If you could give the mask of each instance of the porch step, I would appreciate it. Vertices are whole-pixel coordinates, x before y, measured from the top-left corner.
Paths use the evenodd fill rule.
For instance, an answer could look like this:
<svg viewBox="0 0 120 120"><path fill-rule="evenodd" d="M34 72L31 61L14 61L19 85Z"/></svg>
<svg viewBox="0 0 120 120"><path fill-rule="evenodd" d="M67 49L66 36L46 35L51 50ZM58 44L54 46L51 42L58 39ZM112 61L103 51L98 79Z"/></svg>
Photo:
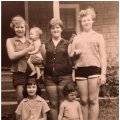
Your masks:
<svg viewBox="0 0 120 120"><path fill-rule="evenodd" d="M1 109L1 116L5 116L9 114L14 114L15 111L17 107L17 102L15 101L11 101L13 102L2 102Z"/></svg>
<svg viewBox="0 0 120 120"><path fill-rule="evenodd" d="M13 90L14 89L12 80L2 80L2 84L1 89L3 90L7 90L5 89L9 90Z"/></svg>
<svg viewBox="0 0 120 120"><path fill-rule="evenodd" d="M12 75L14 74L9 71L2 71L1 79L2 78L1 80L3 81L6 80L12 81Z"/></svg>

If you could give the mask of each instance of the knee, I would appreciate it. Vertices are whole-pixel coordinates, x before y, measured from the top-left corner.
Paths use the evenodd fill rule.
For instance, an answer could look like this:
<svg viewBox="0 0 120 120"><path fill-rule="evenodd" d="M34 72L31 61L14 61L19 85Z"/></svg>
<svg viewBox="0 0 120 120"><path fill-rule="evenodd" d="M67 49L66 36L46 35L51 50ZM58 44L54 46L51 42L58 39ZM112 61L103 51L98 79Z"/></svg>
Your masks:
<svg viewBox="0 0 120 120"><path fill-rule="evenodd" d="M94 105L98 104L98 97L92 97L89 99L89 103L90 105Z"/></svg>
<svg viewBox="0 0 120 120"><path fill-rule="evenodd" d="M53 109L58 109L58 102L56 101L50 101L50 107Z"/></svg>
<svg viewBox="0 0 120 120"><path fill-rule="evenodd" d="M88 98L81 98L80 101L81 105L86 106L88 103Z"/></svg>
<svg viewBox="0 0 120 120"><path fill-rule="evenodd" d="M17 85L16 92L17 98L17 102L20 103L23 98L23 87L24 86L20 85L18 87Z"/></svg>

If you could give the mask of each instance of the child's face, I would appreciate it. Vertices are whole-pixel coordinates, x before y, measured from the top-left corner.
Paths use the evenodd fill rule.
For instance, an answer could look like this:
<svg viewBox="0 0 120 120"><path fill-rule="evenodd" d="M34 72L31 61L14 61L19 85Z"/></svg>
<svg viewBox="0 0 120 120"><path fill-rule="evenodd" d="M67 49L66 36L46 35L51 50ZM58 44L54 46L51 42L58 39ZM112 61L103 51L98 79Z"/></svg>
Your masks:
<svg viewBox="0 0 120 120"><path fill-rule="evenodd" d="M54 38L57 38L61 36L62 29L57 23L56 25L51 27L51 33Z"/></svg>
<svg viewBox="0 0 120 120"><path fill-rule="evenodd" d="M84 16L81 20L81 25L84 31L88 31L92 29L92 26L94 22L92 19L92 16L90 15L86 15L88 16Z"/></svg>
<svg viewBox="0 0 120 120"><path fill-rule="evenodd" d="M36 95L37 89L37 85L35 84L31 84L33 85L27 85L27 91L29 96L31 97L35 97Z"/></svg>
<svg viewBox="0 0 120 120"><path fill-rule="evenodd" d="M67 97L68 100L72 102L73 101L76 99L77 95L77 91L75 91L70 93L69 93Z"/></svg>
<svg viewBox="0 0 120 120"><path fill-rule="evenodd" d="M38 36L39 37L35 30L33 29L31 29L30 32L30 39L34 40L33 41L37 40Z"/></svg>
<svg viewBox="0 0 120 120"><path fill-rule="evenodd" d="M18 37L23 37L24 36L26 31L25 24L23 23L19 23L21 24L16 24L14 28L15 32Z"/></svg>

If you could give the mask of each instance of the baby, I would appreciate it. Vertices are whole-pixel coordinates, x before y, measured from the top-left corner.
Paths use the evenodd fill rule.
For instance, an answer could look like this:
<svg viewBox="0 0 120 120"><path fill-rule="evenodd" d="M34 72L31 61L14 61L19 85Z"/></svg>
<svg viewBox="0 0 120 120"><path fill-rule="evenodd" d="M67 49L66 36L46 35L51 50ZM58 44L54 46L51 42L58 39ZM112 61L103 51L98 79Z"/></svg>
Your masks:
<svg viewBox="0 0 120 120"><path fill-rule="evenodd" d="M37 74L37 78L38 80L41 76L41 72L39 67L37 63L34 62L34 64L31 59L33 57L41 60L41 64L43 59L43 58L40 52L41 42L40 38L42 34L42 30L38 27L32 27L30 30L30 41L34 46L35 50L34 48L34 51L29 52L28 54L30 54L30 56L27 62L29 66L32 71L33 72L29 75L31 76L35 76L33 75Z"/></svg>

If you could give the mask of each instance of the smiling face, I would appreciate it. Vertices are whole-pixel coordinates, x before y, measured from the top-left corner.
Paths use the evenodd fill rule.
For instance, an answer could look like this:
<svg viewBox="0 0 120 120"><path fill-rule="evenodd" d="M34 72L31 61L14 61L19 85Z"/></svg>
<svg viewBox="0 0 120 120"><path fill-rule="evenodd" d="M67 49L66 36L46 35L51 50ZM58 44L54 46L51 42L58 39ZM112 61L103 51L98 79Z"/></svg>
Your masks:
<svg viewBox="0 0 120 120"><path fill-rule="evenodd" d="M28 96L34 98L36 95L37 89L37 85L35 84L31 84L33 85L27 85L27 90Z"/></svg>
<svg viewBox="0 0 120 120"><path fill-rule="evenodd" d="M91 15L87 15L87 16L82 17L80 23L81 21L81 24L83 31L90 31L92 28L92 26L94 22Z"/></svg>
<svg viewBox="0 0 120 120"><path fill-rule="evenodd" d="M61 37L62 27L61 29L60 25L56 24L57 25L51 26L51 31L52 37L57 38Z"/></svg>
<svg viewBox="0 0 120 120"><path fill-rule="evenodd" d="M24 36L26 31L25 24L23 23L19 23L14 26L14 30L17 36L19 37L23 37Z"/></svg>
<svg viewBox="0 0 120 120"><path fill-rule="evenodd" d="M73 101L76 99L77 95L77 91L73 91L75 92L70 92L67 97L68 100L72 102Z"/></svg>
<svg viewBox="0 0 120 120"><path fill-rule="evenodd" d="M38 40L36 39L39 38L39 36L34 29L31 29L30 32L30 39L34 40Z"/></svg>

